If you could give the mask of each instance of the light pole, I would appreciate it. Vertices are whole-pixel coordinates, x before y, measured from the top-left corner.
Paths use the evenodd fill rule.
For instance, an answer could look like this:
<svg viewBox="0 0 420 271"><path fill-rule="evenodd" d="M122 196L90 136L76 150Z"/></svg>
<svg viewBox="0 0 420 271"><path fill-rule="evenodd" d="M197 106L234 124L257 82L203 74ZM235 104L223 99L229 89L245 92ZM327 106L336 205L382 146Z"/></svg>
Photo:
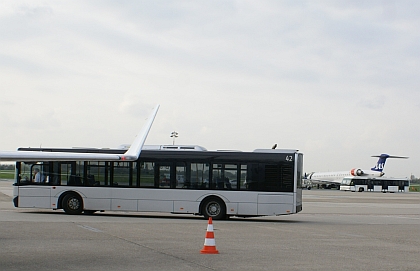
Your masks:
<svg viewBox="0 0 420 271"><path fill-rule="evenodd" d="M173 146L175 143L175 137L176 139L178 137L178 133L175 131L172 132L170 137L174 138L173 139Z"/></svg>

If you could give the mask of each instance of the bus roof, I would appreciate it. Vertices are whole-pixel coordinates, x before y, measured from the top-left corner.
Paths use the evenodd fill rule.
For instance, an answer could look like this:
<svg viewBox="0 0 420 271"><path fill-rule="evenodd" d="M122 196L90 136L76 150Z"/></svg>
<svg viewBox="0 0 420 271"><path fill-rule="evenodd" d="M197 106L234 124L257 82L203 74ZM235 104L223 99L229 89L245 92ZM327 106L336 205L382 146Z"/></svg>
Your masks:
<svg viewBox="0 0 420 271"><path fill-rule="evenodd" d="M207 149L201 146L195 145L144 145L143 148L143 150L179 150L198 151L207 151Z"/></svg>
<svg viewBox="0 0 420 271"><path fill-rule="evenodd" d="M87 153L91 152L95 153L99 152L112 153L121 153L129 148L129 145L122 145L117 148L95 148L83 147L61 148L18 148L18 151L31 151L54 152L87 152ZM196 145L144 145L142 150L149 151L192 151L207 152L208 150L202 146ZM296 153L300 150L294 149L256 149L251 152L256 153L273 153L271 154L279 153ZM210 152L224 152L222 153L231 152L243 152L239 150L216 150Z"/></svg>

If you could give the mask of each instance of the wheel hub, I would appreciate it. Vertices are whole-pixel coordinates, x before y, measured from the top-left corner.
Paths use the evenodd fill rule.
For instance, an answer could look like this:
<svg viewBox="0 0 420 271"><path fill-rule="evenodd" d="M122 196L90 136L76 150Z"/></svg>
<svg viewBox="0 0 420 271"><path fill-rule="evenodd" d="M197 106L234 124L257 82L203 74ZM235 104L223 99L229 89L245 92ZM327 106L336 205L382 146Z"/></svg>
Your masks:
<svg viewBox="0 0 420 271"><path fill-rule="evenodd" d="M218 204L213 203L211 204L210 204L208 208L209 214L211 214L213 216L217 215L220 211L220 209L218 205Z"/></svg>
<svg viewBox="0 0 420 271"><path fill-rule="evenodd" d="M71 209L76 210L79 208L80 204L78 200L74 198L73 198L69 200L68 205Z"/></svg>

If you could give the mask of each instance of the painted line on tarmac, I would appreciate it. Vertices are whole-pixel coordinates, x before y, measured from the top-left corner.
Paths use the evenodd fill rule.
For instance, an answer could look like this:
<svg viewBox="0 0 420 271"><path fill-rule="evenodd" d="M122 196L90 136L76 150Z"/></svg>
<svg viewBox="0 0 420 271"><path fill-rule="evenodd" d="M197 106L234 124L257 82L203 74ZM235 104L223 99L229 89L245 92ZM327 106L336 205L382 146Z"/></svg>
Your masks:
<svg viewBox="0 0 420 271"><path fill-rule="evenodd" d="M100 230L89 226L83 225L77 225L80 227L87 230L94 232L104 232Z"/></svg>
<svg viewBox="0 0 420 271"><path fill-rule="evenodd" d="M413 217L397 216L391 216L388 215L384 217L390 217L399 218L413 220L420 220L420 218L416 216L413 215Z"/></svg>
<svg viewBox="0 0 420 271"><path fill-rule="evenodd" d="M348 233L344 232L346 233L340 233L340 235L350 237L363 238L367 237L366 236L355 234Z"/></svg>

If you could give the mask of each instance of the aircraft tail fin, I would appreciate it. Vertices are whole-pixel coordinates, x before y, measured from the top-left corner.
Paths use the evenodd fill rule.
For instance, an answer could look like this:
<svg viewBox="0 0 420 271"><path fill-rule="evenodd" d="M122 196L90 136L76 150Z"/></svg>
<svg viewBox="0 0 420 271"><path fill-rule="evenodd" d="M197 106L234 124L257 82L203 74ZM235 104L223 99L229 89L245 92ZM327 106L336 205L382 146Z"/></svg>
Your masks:
<svg viewBox="0 0 420 271"><path fill-rule="evenodd" d="M393 156L386 154L382 154L380 155L376 155L371 157L377 157L379 158L375 166L371 168L371 170L381 172L383 171L387 158L397 158L406 159L409 157L397 156Z"/></svg>
<svg viewBox="0 0 420 271"><path fill-rule="evenodd" d="M150 116L147 118L147 122L142 128L129 148L124 154L122 157L122 160L131 161L137 160L140 155L141 151L154 120L160 106L158 103L154 109Z"/></svg>

